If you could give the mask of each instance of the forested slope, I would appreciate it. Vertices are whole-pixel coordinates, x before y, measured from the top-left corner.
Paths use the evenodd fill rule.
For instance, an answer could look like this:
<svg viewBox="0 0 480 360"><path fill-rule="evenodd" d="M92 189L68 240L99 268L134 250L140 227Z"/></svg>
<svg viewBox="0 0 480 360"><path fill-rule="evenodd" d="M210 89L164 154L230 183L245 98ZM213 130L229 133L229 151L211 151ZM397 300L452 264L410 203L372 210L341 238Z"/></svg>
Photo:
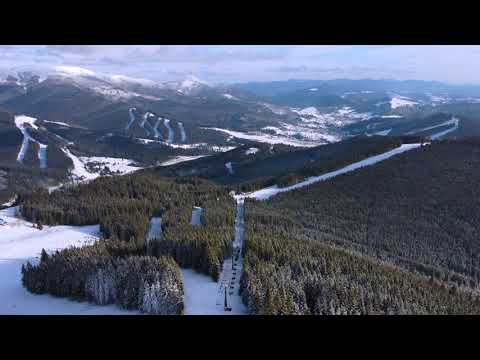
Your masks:
<svg viewBox="0 0 480 360"><path fill-rule="evenodd" d="M309 240L338 245L387 261L442 281L477 289L480 281L480 244L479 240L480 222L479 212L475 211L480 205L480 144L478 140L457 142L436 142L390 159L371 167L367 167L293 192L283 193L266 202L247 202L247 212L252 226L265 226L266 235Z"/></svg>

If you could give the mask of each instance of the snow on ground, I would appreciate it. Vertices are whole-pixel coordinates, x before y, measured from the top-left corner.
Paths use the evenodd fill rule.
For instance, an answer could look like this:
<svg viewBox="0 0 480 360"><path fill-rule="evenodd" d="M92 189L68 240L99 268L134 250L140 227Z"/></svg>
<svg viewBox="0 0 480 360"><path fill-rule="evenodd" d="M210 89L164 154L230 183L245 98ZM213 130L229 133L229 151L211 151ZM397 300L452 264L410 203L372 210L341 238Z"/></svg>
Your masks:
<svg viewBox="0 0 480 360"><path fill-rule="evenodd" d="M67 124L68 123L54 121L42 120L44 121L42 122L55 124L67 127L71 127L71 125Z"/></svg>
<svg viewBox="0 0 480 360"><path fill-rule="evenodd" d="M243 258L241 252L244 239L244 199L241 198L237 200L237 211L235 225L235 238L233 244L234 252L237 256L225 260L223 266L218 283L215 282L208 276L201 274L189 269L181 269L184 283L184 302L186 315L243 315L247 314L247 310L243 303L239 295L240 281L243 265ZM233 311L224 311L225 293L226 289L227 304Z"/></svg>
<svg viewBox="0 0 480 360"><path fill-rule="evenodd" d="M430 138L431 140L435 140L440 138L449 133L454 131L458 129L459 123L459 119L454 117L450 120L454 123L454 126L453 127L435 134L431 135Z"/></svg>
<svg viewBox="0 0 480 360"><path fill-rule="evenodd" d="M286 187L280 188L276 185L255 191L254 192L242 195L242 197L253 198L259 200L266 200L280 193L302 188L317 182L326 180L345 173L353 171L362 167L369 166L394 156L421 146L421 144L403 144L401 146L382 154L371 157L355 163L353 163L343 168L317 176L307 178L305 181Z"/></svg>
<svg viewBox="0 0 480 360"><path fill-rule="evenodd" d="M200 226L201 224L201 217L203 209L200 207L194 206L192 210L191 222L189 223L192 225Z"/></svg>
<svg viewBox="0 0 480 360"><path fill-rule="evenodd" d="M80 161L81 161L85 164L92 163L96 163L100 164L102 168L106 166L113 172L117 172L121 174L125 174L133 172L141 169L141 167L135 166L133 161L129 159L118 158L106 157L79 157Z"/></svg>
<svg viewBox="0 0 480 360"><path fill-rule="evenodd" d="M170 120L165 118L164 120L164 124L168 131L168 136L167 143L173 143L174 137L174 133L173 129L170 124Z"/></svg>
<svg viewBox="0 0 480 360"><path fill-rule="evenodd" d="M392 130L393 129L386 129L388 130L379 131L374 133L373 135L387 136Z"/></svg>
<svg viewBox="0 0 480 360"><path fill-rule="evenodd" d="M253 147L248 149L245 152L246 155L256 154L259 150L258 148Z"/></svg>
<svg viewBox="0 0 480 360"><path fill-rule="evenodd" d="M74 168L70 173L78 180L83 180L87 181L92 180L100 176L99 172L91 172L87 169L86 164L91 163L96 163L100 164L102 168L106 166L113 172L118 172L122 174L126 174L140 169L142 168L131 165L134 161L127 159L104 157L78 157L71 153L68 148L62 148L63 152L73 161Z"/></svg>
<svg viewBox="0 0 480 360"><path fill-rule="evenodd" d="M451 119L440 124L435 125L418 129L413 130L406 133L408 135L417 133L430 130L439 127L441 127L449 125L454 125L454 128L456 129L455 127L458 127L458 119L454 117L451 118Z"/></svg>
<svg viewBox="0 0 480 360"><path fill-rule="evenodd" d="M5 203L1 204L0 207L1 208L11 207L15 202L17 199L17 197L15 196L13 197Z"/></svg>
<svg viewBox="0 0 480 360"><path fill-rule="evenodd" d="M182 122L178 122L178 126L180 131L181 137L181 142L184 143L187 141L186 133Z"/></svg>
<svg viewBox="0 0 480 360"><path fill-rule="evenodd" d="M381 118L401 118L404 116L400 115L382 115Z"/></svg>
<svg viewBox="0 0 480 360"><path fill-rule="evenodd" d="M401 107L412 106L417 105L418 103L406 97L398 96L396 96L391 99L390 104L391 108L394 109Z"/></svg>
<svg viewBox="0 0 480 360"><path fill-rule="evenodd" d="M310 88L309 91L318 91L318 88Z"/></svg>
<svg viewBox="0 0 480 360"><path fill-rule="evenodd" d="M274 144L283 144L298 147L312 147L317 146L323 144L323 141L321 144L317 143L313 143L304 141L291 139L289 138L260 133L249 134L231 130L218 128L204 128L202 129L212 130L225 133L236 138L243 139L260 142Z"/></svg>
<svg viewBox="0 0 480 360"><path fill-rule="evenodd" d="M92 243L99 238L99 225L77 227L73 226L44 226L43 230L39 230L33 227L33 224L15 217L17 207L0 210L0 218L7 223L0 226L0 314L5 315L78 315L135 314L135 312L123 310L113 305L107 306L102 306L81 302L74 301L64 298L58 298L48 295L37 295L30 293L21 285L21 266L28 261L34 262L38 261L42 248L49 252L66 248L70 246L80 246Z"/></svg>
<svg viewBox="0 0 480 360"><path fill-rule="evenodd" d="M44 169L47 168L47 149L48 145L38 143L39 145L38 156L40 163L40 168Z"/></svg>
<svg viewBox="0 0 480 360"><path fill-rule="evenodd" d="M154 132L154 137L157 138L161 137L161 133L158 130L158 126L160 125L162 118L160 117L158 117L156 122L153 128Z"/></svg>
<svg viewBox="0 0 480 360"><path fill-rule="evenodd" d="M137 109L135 108L130 108L129 111L129 115L130 119L127 125L126 126L126 130L128 131L134 122L135 120L135 114L133 112Z"/></svg>
<svg viewBox="0 0 480 360"><path fill-rule="evenodd" d="M140 123L140 127L144 129L147 134L147 136L151 134L150 133L145 127L145 124L147 121L149 117L153 117L154 115L154 114L150 112L146 112L143 116L142 118L142 122Z"/></svg>
<svg viewBox="0 0 480 360"><path fill-rule="evenodd" d="M23 139L21 147L17 156L17 161L22 163L27 152L29 146L29 142L36 142L39 146L38 158L40 162L40 168L47 168L47 153L46 151L47 145L41 143L32 138L29 134L25 124L29 124L32 128L38 130L38 126L34 124L38 119L23 115L18 115L20 116L15 116L14 120L17 127L23 135Z"/></svg>
<svg viewBox="0 0 480 360"><path fill-rule="evenodd" d="M209 149L215 152L224 152L229 151L236 148L235 146L224 146L210 145L206 143L183 144L174 144L168 143L164 141L155 140L142 138L134 138L140 143L145 144L156 143L160 144L174 148L189 149L196 149L200 148Z"/></svg>
<svg viewBox="0 0 480 360"><path fill-rule="evenodd" d="M229 162L225 164L225 166L227 169L229 174L231 175L235 174L234 173L232 162Z"/></svg>
<svg viewBox="0 0 480 360"><path fill-rule="evenodd" d="M209 155L198 155L196 156L176 156L166 161L162 162L159 166L168 166L183 162L190 161L200 158L208 156Z"/></svg>
<svg viewBox="0 0 480 360"><path fill-rule="evenodd" d="M94 72L90 70L78 67L72 66L58 66L54 68L59 75L68 76L95 76L95 72Z"/></svg>
<svg viewBox="0 0 480 360"><path fill-rule="evenodd" d="M230 94L226 93L227 94L222 94L222 96L230 100L237 100L239 99L234 96Z"/></svg>
<svg viewBox="0 0 480 360"><path fill-rule="evenodd" d="M162 232L162 226L161 228L162 222L162 218L160 217L152 217L150 221L150 226L146 239L147 243L153 239L161 237L163 233Z"/></svg>
<svg viewBox="0 0 480 360"><path fill-rule="evenodd" d="M285 108L275 105L268 103L264 103L260 102L259 105L262 105L268 109L273 113L277 115L283 115L287 114L287 112L286 108Z"/></svg>

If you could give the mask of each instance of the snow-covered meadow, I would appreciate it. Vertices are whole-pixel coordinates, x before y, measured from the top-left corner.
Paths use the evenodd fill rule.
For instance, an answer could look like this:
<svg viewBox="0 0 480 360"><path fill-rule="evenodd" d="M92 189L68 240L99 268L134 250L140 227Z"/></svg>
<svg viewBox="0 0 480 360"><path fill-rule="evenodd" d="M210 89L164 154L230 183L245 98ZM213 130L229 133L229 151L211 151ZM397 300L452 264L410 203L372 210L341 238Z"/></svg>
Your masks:
<svg viewBox="0 0 480 360"><path fill-rule="evenodd" d="M11 207L0 211L0 218L4 224L0 226L0 314L7 315L102 315L136 314L135 312L123 310L115 306L101 306L83 302L78 302L63 298L58 298L48 295L38 295L30 293L22 286L21 277L21 266L28 261L34 262L38 260L42 249L51 252L73 246L81 246L90 244L99 238L99 226L44 226L42 230L38 230L32 223L22 220L15 215L18 207Z"/></svg>

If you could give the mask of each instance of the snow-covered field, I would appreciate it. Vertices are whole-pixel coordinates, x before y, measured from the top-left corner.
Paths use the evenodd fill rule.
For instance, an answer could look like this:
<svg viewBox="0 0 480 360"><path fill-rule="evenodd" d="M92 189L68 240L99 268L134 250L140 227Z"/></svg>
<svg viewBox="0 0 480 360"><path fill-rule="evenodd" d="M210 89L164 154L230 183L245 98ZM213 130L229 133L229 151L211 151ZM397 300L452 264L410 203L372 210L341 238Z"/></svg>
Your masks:
<svg viewBox="0 0 480 360"><path fill-rule="evenodd" d="M280 188L276 185L255 191L251 193L241 195L241 197L251 198L259 200L266 200L280 193L286 192L305 187L314 183L332 178L339 175L353 171L362 167L369 166L394 156L421 146L421 144L403 144L401 146L382 154L370 157L361 161L349 165L343 168L317 176L307 178L305 181L286 187Z"/></svg>
<svg viewBox="0 0 480 360"><path fill-rule="evenodd" d="M418 103L406 97L400 96L396 96L392 98L390 102L391 109L395 109L401 107L413 106L418 104Z"/></svg>
<svg viewBox="0 0 480 360"><path fill-rule="evenodd" d="M37 295L29 293L21 284L21 267L26 261L37 262L43 247L48 253L72 246L80 246L92 243L99 238L99 225L78 227L72 226L44 226L43 230L39 230L33 227L33 224L15 217L16 207L0 210L0 218L7 223L0 226L0 314L9 315L75 315L134 314L135 312L123 310L114 306L102 306L81 302L72 301L64 298L58 298L48 295Z"/></svg>
<svg viewBox="0 0 480 360"><path fill-rule="evenodd" d="M132 165L132 160L127 159L104 157L78 157L71 153L68 148L62 148L63 152L72 160L74 167L71 173L77 180L83 180L87 181L92 180L100 176L99 172L92 172L88 170L86 165L89 163L93 163L98 164L102 168L106 166L113 172L117 172L121 174L125 174L141 169L141 168Z"/></svg>
<svg viewBox="0 0 480 360"><path fill-rule="evenodd" d="M39 145L38 157L40 161L40 168L44 169L47 168L47 145L38 143L40 144Z"/></svg>
<svg viewBox="0 0 480 360"><path fill-rule="evenodd" d="M255 154L260 150L257 148L254 147L247 149L245 152L246 155L251 155Z"/></svg>
<svg viewBox="0 0 480 360"><path fill-rule="evenodd" d="M282 144L299 147L312 147L324 144L324 142L320 143L314 143L305 141L290 139L292 138L271 135L258 132L256 133L244 133L236 131L226 129L216 128L202 128L212 130L225 133L236 138L243 139L265 143L274 144Z"/></svg>

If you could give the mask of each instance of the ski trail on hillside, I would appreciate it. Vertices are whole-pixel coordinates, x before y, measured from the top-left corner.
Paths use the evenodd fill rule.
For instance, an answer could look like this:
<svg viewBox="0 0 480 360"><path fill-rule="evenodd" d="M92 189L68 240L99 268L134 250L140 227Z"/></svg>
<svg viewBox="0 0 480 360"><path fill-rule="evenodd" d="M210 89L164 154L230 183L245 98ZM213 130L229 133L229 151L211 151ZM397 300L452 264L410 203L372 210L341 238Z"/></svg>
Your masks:
<svg viewBox="0 0 480 360"><path fill-rule="evenodd" d="M458 129L459 125L459 119L457 118L452 118L451 121L454 125L455 126L451 128L440 132L432 135L430 137L431 140L436 140L451 132L452 132Z"/></svg>
<svg viewBox="0 0 480 360"><path fill-rule="evenodd" d="M130 119L126 126L125 130L129 130L133 124L135 120L135 116L133 112L134 110L135 112L136 108L131 108L130 107L129 112Z"/></svg>
<svg viewBox="0 0 480 360"><path fill-rule="evenodd" d="M417 143L418 144L404 144L394 149L379 155L373 156L355 163L353 163L343 168L317 176L307 178L305 181L286 187L280 188L276 185L245 194L239 195L246 198L252 198L258 200L266 200L280 193L291 191L322 181L356 170L363 167L372 165L385 160L391 157L420 147L422 145Z"/></svg>
<svg viewBox="0 0 480 360"><path fill-rule="evenodd" d="M181 134L181 142L184 143L187 141L186 134L184 127L182 122L178 122L178 126Z"/></svg>
<svg viewBox="0 0 480 360"><path fill-rule="evenodd" d="M174 137L174 132L172 126L171 128L170 120L166 118L164 120L164 124L168 131L168 136L167 143L173 143Z"/></svg>
<svg viewBox="0 0 480 360"><path fill-rule="evenodd" d="M40 168L45 169L47 168L47 148L48 146L44 144L38 143L39 145L38 156L40 163Z"/></svg>
<svg viewBox="0 0 480 360"><path fill-rule="evenodd" d="M144 129L148 137L150 134L150 132L145 128L145 124L147 121L149 117L153 117L155 115L147 111L143 116L142 122L140 123L140 127Z"/></svg>
<svg viewBox="0 0 480 360"><path fill-rule="evenodd" d="M233 166L232 162L229 162L225 164L226 169L227 168L229 175L233 175L234 173Z"/></svg>
<svg viewBox="0 0 480 360"><path fill-rule="evenodd" d="M37 155L40 163L40 168L44 169L47 168L47 145L43 144L32 138L28 132L27 128L25 127L25 123L28 123L33 129L38 130L38 126L34 125L37 119L23 115L19 115L14 118L16 126L21 132L23 136L23 139L21 147L17 155L17 160L19 163L23 163L24 158L28 150L30 141L39 145L39 150Z"/></svg>
<svg viewBox="0 0 480 360"><path fill-rule="evenodd" d="M157 138L161 137L161 133L158 130L158 126L160 125L162 118L160 117L158 117L153 129L154 131L154 137Z"/></svg>

